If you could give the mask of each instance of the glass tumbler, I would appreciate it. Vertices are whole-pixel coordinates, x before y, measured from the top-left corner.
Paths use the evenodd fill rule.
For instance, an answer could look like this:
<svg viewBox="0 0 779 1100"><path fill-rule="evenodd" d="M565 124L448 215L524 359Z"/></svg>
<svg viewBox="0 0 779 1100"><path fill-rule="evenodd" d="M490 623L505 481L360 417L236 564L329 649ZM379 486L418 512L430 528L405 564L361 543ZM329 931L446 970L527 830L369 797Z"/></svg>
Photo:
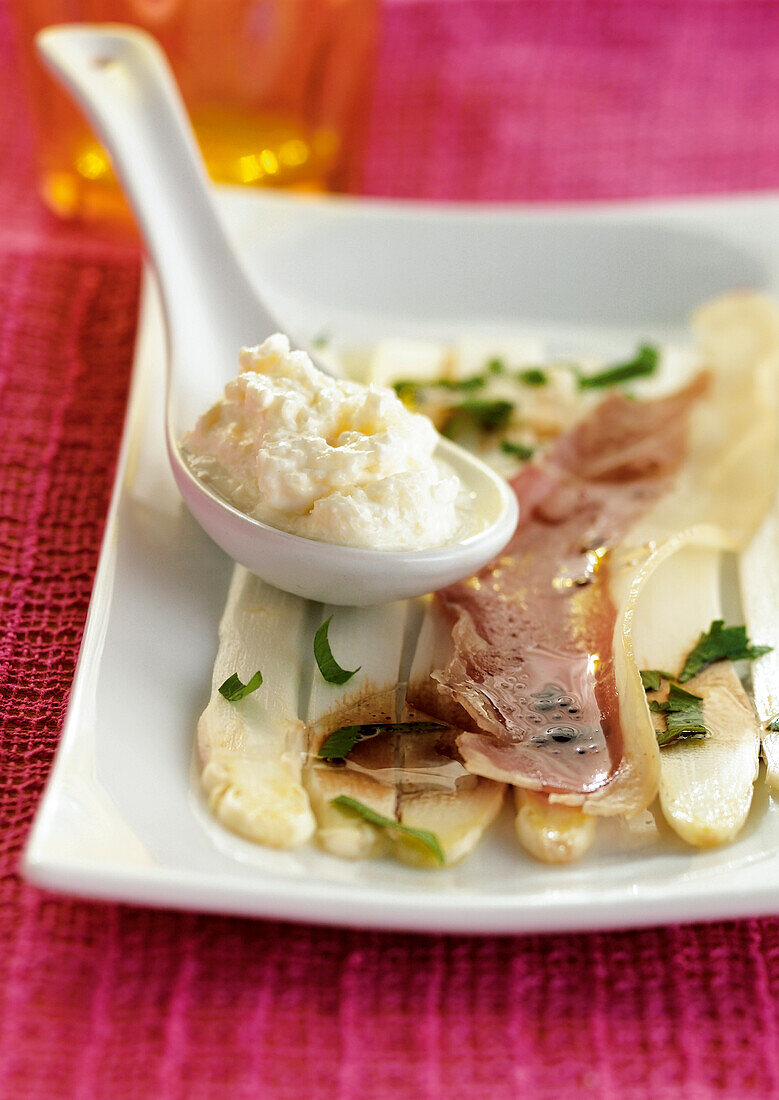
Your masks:
<svg viewBox="0 0 779 1100"><path fill-rule="evenodd" d="M33 36L41 27L62 22L129 23L151 32L162 45L173 68L211 176L215 181L256 186L266 185L313 190L342 188L357 155L373 56L377 0L14 0L12 7L19 33L37 130L41 197L60 216L93 219L128 216L107 157L76 107L43 68L34 51Z"/></svg>

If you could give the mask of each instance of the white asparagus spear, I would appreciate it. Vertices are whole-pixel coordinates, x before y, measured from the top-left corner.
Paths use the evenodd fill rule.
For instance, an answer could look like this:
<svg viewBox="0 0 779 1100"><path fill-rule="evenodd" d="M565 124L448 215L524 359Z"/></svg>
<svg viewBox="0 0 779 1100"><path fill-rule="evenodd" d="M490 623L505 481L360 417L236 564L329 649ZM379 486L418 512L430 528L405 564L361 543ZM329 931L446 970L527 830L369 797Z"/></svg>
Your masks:
<svg viewBox="0 0 779 1100"><path fill-rule="evenodd" d="M500 810L505 788L503 784L470 776L476 780L473 784L450 792L432 790L404 793L400 799L399 818L403 826L433 832L441 845L447 865L457 863L473 850ZM394 855L403 862L422 867L432 867L436 865L429 851L423 847L401 842L394 843Z"/></svg>
<svg viewBox="0 0 779 1100"><path fill-rule="evenodd" d="M461 775L454 790L405 792L400 801L400 819L404 825L434 831L440 842L448 863L459 861L475 847L483 834L499 812L506 788L505 784L480 777ZM452 648L451 629L438 605L427 599L411 666L403 717L407 722L427 718L426 707L432 696L441 699L435 682L430 679L431 670L448 661ZM438 708L432 713L451 724L455 735L465 714L456 703L444 701L444 709ZM407 846L399 854L404 861L428 865L428 860L422 849Z"/></svg>
<svg viewBox="0 0 779 1100"><path fill-rule="evenodd" d="M442 770L462 771L463 775L449 779L444 775L436 776L442 788L429 788L423 769L415 769L414 750L421 735L411 734L398 742L394 763L381 777L353 770L353 765L338 767L313 759L328 734L340 726L376 722L417 722L427 717L408 706L398 711L399 694L396 688L404 650L416 642L413 633L420 620L413 603L382 608L322 610L323 621L334 610L329 636L334 656L343 667L354 668L362 661L360 671L342 687L327 685L315 671L308 711L311 757L304 776L318 822L317 840L330 852L348 858L361 858L388 853L405 862L424 867L439 866L429 850L400 833L378 828L331 805L340 794L356 800L385 818L411 828L435 833L448 865L459 860L473 848L500 808L504 786L468 777L456 763L442 759Z"/></svg>
<svg viewBox="0 0 779 1100"><path fill-rule="evenodd" d="M636 814L615 819L615 836L620 850L625 852L636 851L648 848L658 843L660 836L655 818L651 810L646 809Z"/></svg>
<svg viewBox="0 0 779 1100"><path fill-rule="evenodd" d="M760 728L750 701L731 662L724 659L709 667L684 685L685 689L703 698L704 723L710 734L702 741L688 741L670 745L661 751L660 788L660 804L665 818L681 838L694 846L703 848L725 843L735 838L746 821L752 801L754 781L757 777Z"/></svg>
<svg viewBox="0 0 779 1100"><path fill-rule="evenodd" d="M779 721L779 501L777 501L754 538L739 559L739 576L742 602L748 634L754 645L772 645L773 650L753 663L751 673L755 705L763 726L762 737L762 750L766 765L766 782L779 791L779 731L768 728Z"/></svg>
<svg viewBox="0 0 779 1100"><path fill-rule="evenodd" d="M755 294L735 294L716 299L696 312L691 321L701 348L701 366L711 370L709 393L691 410L687 455L673 486L634 527L624 540L625 546L664 541L689 527L705 524L718 527L733 547L743 548L756 531L774 499L777 469L777 385L779 381L779 311L773 303Z"/></svg>
<svg viewBox="0 0 779 1100"><path fill-rule="evenodd" d="M236 565L219 631L219 645L214 667L210 700L198 723L198 745L203 766L201 780L211 810L224 826L250 839L273 847L288 848L300 845L311 837L315 824L308 797L300 781L305 744L305 727L297 715L300 650L306 605L302 600L270 587L242 567ZM264 681L258 689L240 702L228 702L217 689L234 672L245 683L260 669Z"/></svg>
<svg viewBox="0 0 779 1100"><path fill-rule="evenodd" d="M703 848L735 838L747 818L757 772L759 727L747 697L730 662L723 661L709 667L684 685L685 689L703 698L704 723L710 732L704 740L687 740L661 749L659 792L661 809L670 826L688 843ZM717 531L710 531L710 545L702 545L706 532L700 528L669 544L669 551L647 581L634 611L633 642L636 660L640 669L659 669L679 674L688 653L721 612L720 589L721 550L717 545Z"/></svg>
<svg viewBox="0 0 779 1100"><path fill-rule="evenodd" d="M309 731L309 758L303 777L317 820L317 841L328 851L343 858L362 858L381 854L390 848L388 838L373 826L332 806L332 800L342 795L353 798L385 817L395 818L396 794L394 787L380 784L364 774L316 761L316 754L329 733L343 725L397 721L397 681L404 643L408 603L398 602L389 605L364 608L322 607L321 623L332 615L328 635L332 654L343 669L360 669L343 685L327 684L315 664L312 634L305 657L313 669L307 719Z"/></svg>
<svg viewBox="0 0 779 1100"><path fill-rule="evenodd" d="M648 665L632 660L631 628L635 599L643 586L649 585L649 592L657 592L658 609L665 609L673 594L667 594L664 602L653 570L680 545L701 538L713 546L737 548L745 544L761 520L772 497L775 483L777 436L777 374L779 370L779 309L770 301L754 293L723 296L701 308L692 320L707 364L713 369L711 392L692 412L688 455L673 489L627 534L622 550L660 545L632 583L632 593L617 624L621 639L615 634L614 653L622 713L634 712L633 726L623 723L628 741L636 738L643 727L642 706L636 692L637 667L674 667L671 659ZM669 641L676 641L681 661L684 624L670 617L666 625ZM598 791L583 804L593 812L602 812ZM685 653L717 614L698 625ZM623 607L618 574L613 581L616 607ZM651 601L646 590L641 598L644 615ZM646 767L633 774L649 776L651 763L647 757ZM698 536L684 530L692 522L698 526ZM700 578L691 575L689 582L693 591ZM619 777L609 786L617 790ZM706 603L705 581L701 599Z"/></svg>
<svg viewBox="0 0 779 1100"><path fill-rule="evenodd" d="M431 673L448 665L453 653L452 624L437 602L428 597L425 602L423 619L413 657L406 696L408 703L423 712L437 715L439 720L448 722L454 726L470 723L470 716L450 695L440 692L437 682L431 678Z"/></svg>
<svg viewBox="0 0 779 1100"><path fill-rule="evenodd" d="M435 381L448 375L452 357L445 343L419 339L391 338L379 343L371 356L368 366L368 381L381 386L392 386L395 382L409 380L422 384Z"/></svg>
<svg viewBox="0 0 779 1100"><path fill-rule="evenodd" d="M596 818L583 812L577 807L550 803L548 797L538 792L513 788L516 808L515 828L518 838L525 849L536 858L544 862L555 863L568 863L580 859L591 846L595 836Z"/></svg>

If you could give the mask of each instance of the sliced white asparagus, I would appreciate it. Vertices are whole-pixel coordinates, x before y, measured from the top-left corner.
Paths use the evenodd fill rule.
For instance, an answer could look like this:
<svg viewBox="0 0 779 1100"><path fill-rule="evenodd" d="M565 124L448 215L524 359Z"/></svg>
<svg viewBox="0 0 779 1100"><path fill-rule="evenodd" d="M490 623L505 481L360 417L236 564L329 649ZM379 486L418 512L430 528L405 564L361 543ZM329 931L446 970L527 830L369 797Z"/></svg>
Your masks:
<svg viewBox="0 0 779 1100"><path fill-rule="evenodd" d="M727 294L700 308L691 320L701 348L703 366L711 369L710 393L694 407L690 420L688 454L674 486L631 532L625 543L659 542L690 526L702 524L718 525L735 547L742 548L753 535L771 505L775 493L777 466L779 355L779 311L775 304L757 294Z"/></svg>
<svg viewBox="0 0 779 1100"><path fill-rule="evenodd" d="M499 811L505 792L505 784L478 777L463 776L453 791L431 791L404 794L400 803L400 819L404 825L434 831L442 846L448 864L460 860L474 848ZM428 599L425 604L424 615L411 666L407 691L407 704L403 714L404 720L418 720L427 716L426 705L432 694L440 699L436 683L430 679L430 671L448 660L451 653L451 629L437 604ZM457 730L466 714L452 701L443 712L438 708L435 713L444 718ZM406 862L427 863L426 855L417 847L406 846L399 854Z"/></svg>
<svg viewBox="0 0 779 1100"><path fill-rule="evenodd" d="M547 357L544 343L538 337L528 336L522 338L506 333L468 333L456 339L452 347L452 354L454 377L465 378L484 373L494 360L499 360L502 367L509 371L542 364Z"/></svg>
<svg viewBox="0 0 779 1100"><path fill-rule="evenodd" d="M709 667L685 684L685 689L703 698L703 718L709 734L703 741L689 741L670 745L661 751L660 788L660 804L667 821L682 838L692 845L703 848L725 843L735 838L746 821L752 801L754 783L757 778L760 728L751 703L731 662L724 659Z"/></svg>
<svg viewBox="0 0 779 1100"><path fill-rule="evenodd" d="M343 795L353 798L385 817L395 819L396 795L394 787L380 784L363 774L316 761L315 757L327 735L341 725L398 721L396 685L404 644L408 605L405 601L388 605L364 608L322 607L321 623L332 615L328 635L332 653L342 669L360 669L343 685L330 684L321 676L314 659L312 633L304 659L313 667L307 714L309 733L309 760L305 769L304 780L317 821L317 841L328 851L343 858L363 858L389 850L389 840L380 830L360 819L343 813L331 804L333 799Z"/></svg>
<svg viewBox="0 0 779 1100"><path fill-rule="evenodd" d="M311 685L306 714L313 750L318 737L321 743L320 733L331 731L333 717L376 695L395 694L403 648L409 604L406 600L384 605L362 608L324 605L313 623L313 631L304 651L304 661L312 667ZM328 641L335 660L345 670L357 670L345 684L334 684L326 681L317 666L314 655L314 632L329 618Z"/></svg>
<svg viewBox="0 0 779 1100"><path fill-rule="evenodd" d="M653 813L647 809L630 816L626 816L615 819L616 836L620 850L625 851L633 851L647 848L657 843L660 837L659 831Z"/></svg>
<svg viewBox="0 0 779 1100"><path fill-rule="evenodd" d="M440 692L437 682L431 678L431 672L447 666L453 654L452 624L437 602L428 598L425 602L424 616L415 649L409 676L406 698L409 704L424 712L439 715L441 719L456 727L468 723L470 719L466 711L448 695Z"/></svg>
<svg viewBox="0 0 779 1100"><path fill-rule="evenodd" d="M593 816L582 812L579 808L551 803L546 795L537 792L514 788L514 794L516 810L515 829L520 842L529 853L543 862L556 863L572 862L582 857L592 845L595 836L596 820Z"/></svg>
<svg viewBox="0 0 779 1100"><path fill-rule="evenodd" d="M371 356L368 366L368 381L380 386L392 386L394 382L410 380L419 383L432 382L447 376L451 359L450 351L446 344L422 339L392 338L380 342Z"/></svg>
<svg viewBox="0 0 779 1100"><path fill-rule="evenodd" d="M505 336L469 335L456 340L453 344L417 338L388 338L378 344L370 360L368 368L369 380L379 385L390 386L399 381L409 381L423 385L437 382L442 379L459 380L484 373L492 361L499 360L509 369L544 362L544 346L539 340L531 337L520 339Z"/></svg>
<svg viewBox="0 0 779 1100"><path fill-rule="evenodd" d="M659 797L662 811L669 824L688 843L703 848L735 838L747 818L757 772L759 744L759 726L747 697L730 662L723 661L709 667L684 685L685 689L703 698L704 724L710 732L703 740L688 740L665 747L660 753ZM666 554L644 586L634 614L633 642L636 661L641 669L659 669L678 674L696 641L721 614L720 583L721 552L715 530L708 546L702 544L705 532L699 529L668 545Z"/></svg>
<svg viewBox="0 0 779 1100"><path fill-rule="evenodd" d="M203 766L200 778L211 809L222 825L250 839L273 847L290 848L306 842L313 834L315 823L301 777L306 738L305 728L298 715L300 655L306 606L303 600L270 587L241 566L236 566L219 631L219 645L214 667L210 700L198 723L198 745ZM245 683L260 669L264 678L261 687L241 701L229 703L218 691L219 686L234 673Z"/></svg>
<svg viewBox="0 0 779 1100"><path fill-rule="evenodd" d="M754 644L772 646L773 650L753 663L751 673L755 705L763 726L762 737L762 748L766 766L766 782L779 791L779 731L768 728L779 721L779 569L779 501L776 502L755 537L739 559L739 576L742 602L748 634Z"/></svg>
<svg viewBox="0 0 779 1100"><path fill-rule="evenodd" d="M779 311L773 303L759 295L739 294L722 297L700 309L692 320L706 362L712 369L711 392L692 411L687 456L673 488L629 531L613 561L611 583L618 614L614 640L615 668L626 746L635 766L618 772L607 786L581 803L592 813L612 812L622 798L625 812L636 813L647 790L641 779L652 779L658 765L651 763L656 754L647 737L643 703L639 694L631 631L636 599L649 582L657 592L659 584L651 581L653 571L683 543L702 540L712 546L738 548L747 542L765 514L775 490L777 435L777 377L779 373ZM633 578L620 559L629 561L634 547L638 562L648 548L650 555ZM681 645L676 625L669 621L666 630ZM713 614L696 632L691 644L711 625ZM554 801L571 801L563 797L553 796ZM642 597L644 609L649 601L646 594Z"/></svg>
<svg viewBox="0 0 779 1100"><path fill-rule="evenodd" d="M450 791L428 790L403 794L400 800L399 819L404 826L433 832L441 845L447 865L457 863L475 848L485 831L498 814L503 800L505 785L475 777L468 777L469 785ZM394 855L402 861L419 867L432 867L436 865L428 850L416 844L409 844L401 839L394 842Z"/></svg>
<svg viewBox="0 0 779 1100"><path fill-rule="evenodd" d="M691 324L706 358L718 371L723 371L738 377L748 365L777 359L779 355L779 308L774 300L761 293L746 290L726 293L703 304L692 315Z"/></svg>
<svg viewBox="0 0 779 1100"><path fill-rule="evenodd" d="M323 609L322 620L333 613L329 636L333 654L344 668L362 667L344 686L329 685L315 671L308 711L311 758L305 770L305 781L318 822L317 838L325 849L344 858L363 858L388 852L405 862L424 867L438 866L430 851L400 834L378 828L331 805L341 794L353 798L384 817L408 827L434 833L441 846L447 865L459 860L473 848L500 808L504 786L462 775L467 786L460 788L453 779L448 789L417 788L410 778L409 760L398 760L400 780L383 782L367 773L317 762L312 758L329 733L338 726L376 722L418 722L426 717L409 706L398 712L399 693L396 689L405 646L417 640L407 637L407 625L418 626L419 616L414 603L398 604L383 608L353 609Z"/></svg>

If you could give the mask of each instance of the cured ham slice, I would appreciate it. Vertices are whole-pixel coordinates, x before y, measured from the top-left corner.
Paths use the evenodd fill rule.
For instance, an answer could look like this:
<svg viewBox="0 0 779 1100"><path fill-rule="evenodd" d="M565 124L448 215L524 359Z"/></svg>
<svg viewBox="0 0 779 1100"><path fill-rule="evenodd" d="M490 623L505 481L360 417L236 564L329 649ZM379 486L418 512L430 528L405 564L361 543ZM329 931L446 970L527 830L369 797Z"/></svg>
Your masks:
<svg viewBox="0 0 779 1100"><path fill-rule="evenodd" d="M439 592L436 599L451 622L454 655L445 668L432 674L444 696L458 703L470 715L471 727L458 738L458 747L468 769L479 775L562 796L563 801L577 803L606 786L621 766L624 749L613 642L618 614L610 586L611 553L634 523L669 489L684 457L689 412L707 388L702 374L683 390L665 398L637 403L618 393L605 398L578 426L557 441L539 465L526 467L512 484L519 501L521 519L514 537L500 558L475 576ZM621 812L625 805L600 806L599 812ZM435 700L427 700L427 710L435 709ZM648 550L637 556L645 562Z"/></svg>

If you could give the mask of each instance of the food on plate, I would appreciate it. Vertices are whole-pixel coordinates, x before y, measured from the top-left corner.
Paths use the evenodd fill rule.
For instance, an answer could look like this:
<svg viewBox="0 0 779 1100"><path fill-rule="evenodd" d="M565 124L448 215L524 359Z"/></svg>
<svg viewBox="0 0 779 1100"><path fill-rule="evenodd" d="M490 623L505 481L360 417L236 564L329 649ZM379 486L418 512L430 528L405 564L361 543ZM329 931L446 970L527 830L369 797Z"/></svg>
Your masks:
<svg viewBox="0 0 779 1100"><path fill-rule="evenodd" d="M553 804L541 793L514 787L515 815L515 828L518 839L526 851L542 862L553 863L569 863L581 858L591 846L595 838L595 818L576 807Z"/></svg>
<svg viewBox="0 0 779 1100"><path fill-rule="evenodd" d="M779 623L776 612L779 602L779 503L775 503L756 535L739 559L739 584L747 628L750 634L771 644L773 648L752 669L752 692L757 713L761 721L761 749L766 768L765 781L773 790L779 791Z"/></svg>
<svg viewBox="0 0 779 1100"><path fill-rule="evenodd" d="M268 586L240 566L236 567L219 629L219 646L214 668L210 698L197 726L202 786L212 812L223 825L248 839L275 847L294 847L310 839L317 826L302 781L302 764L307 742L306 727L298 715L297 683L289 671L297 667L305 632L305 605L302 600ZM264 679L261 687L240 699L231 701L220 689L234 676L247 685L259 668Z"/></svg>
<svg viewBox="0 0 779 1100"><path fill-rule="evenodd" d="M499 812L510 786L516 837L528 854L550 863L579 859L597 839L600 820L610 818L626 849L661 844L662 821L695 848L723 843L736 837L750 810L761 745L776 783L779 706L776 683L776 627L760 614L759 579L776 544L766 519L775 491L779 310L759 295L737 294L707 304L692 319L698 347L661 349L646 343L617 361L548 359L533 343L498 346L473 339L453 348L387 341L373 357L369 373L445 433L477 451L508 476L521 506L515 538L498 558L475 575L427 598L375 608L322 608L276 592L237 568L221 631L212 698L199 726L204 787L221 822L263 843L292 848L313 836L326 851L350 859L386 854L425 868L452 864L474 849ZM747 625L727 620L722 598L722 570L738 554ZM232 703L218 693L248 691ZM747 677L750 666L756 687L753 703Z"/></svg>
<svg viewBox="0 0 779 1100"><path fill-rule="evenodd" d="M408 410L391 389L332 377L317 369L304 351L291 351L287 337L276 334L257 347L240 350L240 375L226 385L224 395L183 438L184 455L195 474L236 508L265 523L308 538L334 543L385 550L420 550L449 544L480 528L471 497L454 471L433 456L439 437L427 418Z"/></svg>
<svg viewBox="0 0 779 1100"><path fill-rule="evenodd" d="M636 521L666 491L683 458L689 410L706 390L703 376L669 397L635 403L620 393L604 398L580 423L557 439L536 463L528 464L511 483L520 502L520 520L514 537L497 560L478 574L437 594L437 599L450 620L455 652L445 668L432 671L440 694L447 695L466 711L466 730L457 741L468 770L527 789L553 792L552 799L603 813L628 812L640 808L654 784L653 760L656 750L650 724L634 705L636 686L622 682L613 647L622 645L625 613L611 586L613 552ZM437 699L429 700L435 715Z"/></svg>
<svg viewBox="0 0 779 1100"><path fill-rule="evenodd" d="M431 867L441 863L427 846L416 843L409 834L376 827L363 817L342 811L336 800L346 797L405 827L434 833L446 863L456 862L472 849L500 809L505 786L469 775L456 758L453 729L424 721L404 703L398 685L408 675L403 666L409 640L414 638L420 622L416 600L369 608L326 608L333 615L329 638L340 665L359 668L346 684L329 684L316 666L312 672L306 716L310 739L303 779L319 824L317 838L322 847L334 854L355 858L390 852L402 861ZM344 760L328 760L319 754L333 732L348 726L378 724L378 732L360 741Z"/></svg>

